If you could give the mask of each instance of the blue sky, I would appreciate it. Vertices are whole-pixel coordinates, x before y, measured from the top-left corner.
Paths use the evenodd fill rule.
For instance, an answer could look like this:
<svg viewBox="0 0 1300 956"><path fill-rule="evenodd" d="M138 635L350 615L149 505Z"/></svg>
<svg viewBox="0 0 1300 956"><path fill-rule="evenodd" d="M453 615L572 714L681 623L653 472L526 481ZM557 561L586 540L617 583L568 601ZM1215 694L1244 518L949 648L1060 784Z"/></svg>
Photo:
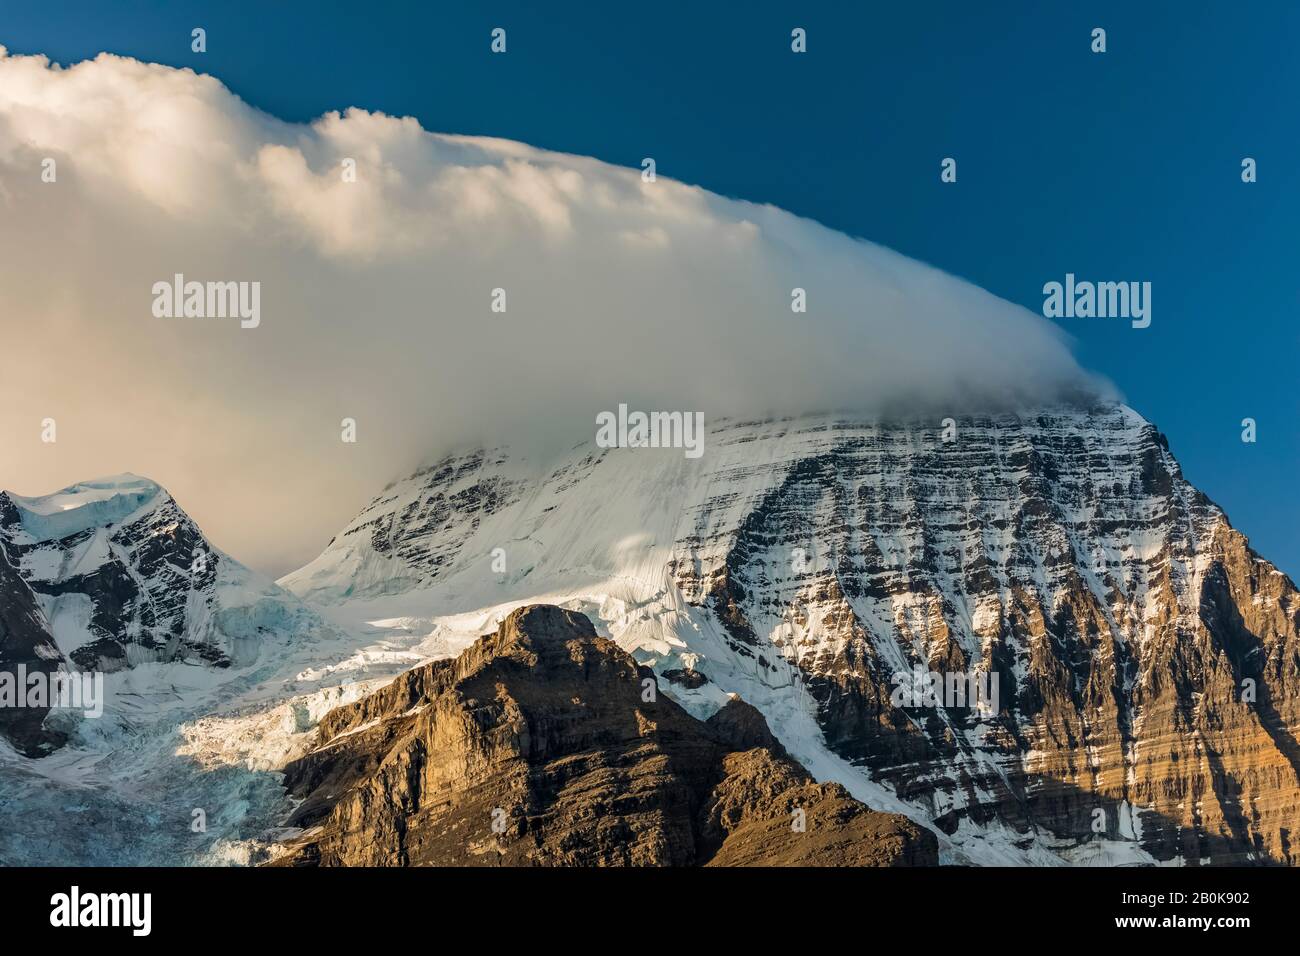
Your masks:
<svg viewBox="0 0 1300 956"><path fill-rule="evenodd" d="M351 105L417 117L428 130L506 137L633 167L653 155L660 173L731 196L773 204L927 261L1039 312L1044 282L1065 277L1152 282L1153 322L1142 331L1121 320L1061 319L1083 363L1114 380L1131 404L1166 433L1189 478L1226 509L1258 550L1295 577L1300 573L1300 511L1295 502L1300 412L1296 377L1300 133L1293 100L1300 87L1300 7L1282 1L1226 6L1176 4L925 3L892 10L873 4L658 5L419 4L85 3L0 3L0 43L17 53L45 53L64 64L108 51L212 73L249 103L296 122ZM938 165L946 155L958 159L958 183L941 184ZM490 29L508 30L509 55L488 53ZM1239 165L1246 155L1258 160L1259 182L1242 184ZM790 54L790 29L808 30L808 54ZM189 51L193 26L207 29L208 53ZM1089 51L1091 29L1107 29L1107 53ZM1259 422L1256 444L1240 441L1245 416Z"/></svg>

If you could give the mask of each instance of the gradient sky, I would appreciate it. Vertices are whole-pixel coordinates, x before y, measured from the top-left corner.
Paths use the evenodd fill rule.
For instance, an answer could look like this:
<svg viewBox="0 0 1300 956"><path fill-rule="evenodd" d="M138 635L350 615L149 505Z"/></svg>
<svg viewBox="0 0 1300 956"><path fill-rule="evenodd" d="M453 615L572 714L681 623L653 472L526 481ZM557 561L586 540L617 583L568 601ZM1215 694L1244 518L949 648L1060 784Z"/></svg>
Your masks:
<svg viewBox="0 0 1300 956"><path fill-rule="evenodd" d="M1295 576L1300 572L1300 510L1295 503L1300 407L1296 391L1297 223L1300 219L1300 127L1294 115L1300 64L1291 47L1300 32L1300 7L1284 2L1220 6L1167 3L1081 5L929 3L895 11L861 5L749 3L743 13L696 4L629 5L492 3L461 9L404 3L6 3L0 4L0 42L15 53L43 53L64 64L108 51L213 74L250 104L297 122L352 105L417 118L427 130L505 137L632 167L653 155L660 174L743 199L767 202L924 260L1039 312L1043 283L1073 272L1081 278L1153 282L1153 323L1141 331L1120 320L1062 319L1083 364L1111 378L1133 406L1166 433L1189 478L1220 504L1261 553ZM509 30L509 55L490 56L488 33L496 25ZM791 55L788 36L795 25L808 29L808 54ZM958 183L941 185L938 165L945 155L958 159ZM1092 55L1088 35L1095 25L1108 29L1108 53ZM1239 164L1245 155L1258 159L1259 183L1242 184ZM1249 416L1258 421L1258 443L1242 443L1240 421ZM208 53L189 52L193 26L207 29Z"/></svg>

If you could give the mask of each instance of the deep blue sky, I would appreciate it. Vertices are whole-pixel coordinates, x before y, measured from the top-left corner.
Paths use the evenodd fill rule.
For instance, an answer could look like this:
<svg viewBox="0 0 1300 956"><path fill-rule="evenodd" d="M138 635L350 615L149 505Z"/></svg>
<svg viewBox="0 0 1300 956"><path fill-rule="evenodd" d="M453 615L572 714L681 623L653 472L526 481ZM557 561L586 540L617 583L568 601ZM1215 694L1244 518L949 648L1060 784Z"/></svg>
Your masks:
<svg viewBox="0 0 1300 956"><path fill-rule="evenodd" d="M653 155L662 174L739 198L768 202L925 260L1038 312L1043 283L1072 271L1081 278L1153 282L1153 324L1140 331L1121 320L1061 319L1083 363L1112 379L1130 403L1166 433L1189 478L1220 504L1263 555L1300 577L1300 509L1296 502L1300 407L1297 386L1300 189L1300 5L1286 0L1264 3L1060 3L1022 2L629 4L456 3L0 2L0 45L67 63L107 51L212 73L249 103L296 122L351 105L416 117L430 130L506 137L633 167ZM958 159L958 183L941 185L938 165L945 155ZM792 55L788 36L795 25L808 29L808 54ZM508 29L508 55L489 54L489 30ZM1258 159L1259 183L1243 185L1239 165L1245 155ZM1099 25L1108 31L1108 53L1090 53L1090 30ZM208 53L190 53L192 27L208 30ZM1258 420L1258 443L1241 442L1241 419Z"/></svg>

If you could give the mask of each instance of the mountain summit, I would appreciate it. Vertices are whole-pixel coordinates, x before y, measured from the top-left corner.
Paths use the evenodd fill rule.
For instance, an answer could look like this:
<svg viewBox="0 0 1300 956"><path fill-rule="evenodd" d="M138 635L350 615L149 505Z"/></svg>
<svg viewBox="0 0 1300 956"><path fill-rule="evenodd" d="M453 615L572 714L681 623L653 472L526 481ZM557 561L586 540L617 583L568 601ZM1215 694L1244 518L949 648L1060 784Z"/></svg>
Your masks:
<svg viewBox="0 0 1300 956"><path fill-rule="evenodd" d="M13 672L21 664L26 672L80 671L108 674L151 664L189 663L219 670L247 668L260 658L264 643L281 644L300 639L318 627L319 619L291 595L212 546L190 518L161 486L147 479L127 474L81 482L45 496L27 497L0 491L0 668ZM12 713L0 712L0 731L22 752L36 757L63 743L67 735L43 726L49 707L23 707ZM162 684L149 689L157 696L167 695Z"/></svg>
<svg viewBox="0 0 1300 956"><path fill-rule="evenodd" d="M209 544L198 527L161 486L145 478L128 474L82 482L45 496L27 497L0 491L0 548L39 598L61 654L82 669L112 671L148 662L188 659L219 667L247 664L256 659L260 643L275 630L291 631L298 601Z"/></svg>

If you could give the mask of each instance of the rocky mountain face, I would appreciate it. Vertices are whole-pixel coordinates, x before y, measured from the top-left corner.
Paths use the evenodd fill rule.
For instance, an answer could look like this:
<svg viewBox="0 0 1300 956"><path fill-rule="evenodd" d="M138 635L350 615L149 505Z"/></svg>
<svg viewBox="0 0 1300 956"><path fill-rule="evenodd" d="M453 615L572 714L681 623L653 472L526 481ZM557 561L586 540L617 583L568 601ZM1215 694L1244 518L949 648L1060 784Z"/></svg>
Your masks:
<svg viewBox="0 0 1300 956"><path fill-rule="evenodd" d="M534 605L519 609L457 657L414 668L372 696L332 711L319 725L317 747L286 769L286 786L302 802L290 823L310 829L280 862L299 865L925 865L937 861L935 836L900 816L872 812L836 784L818 784L778 743L757 710L734 698L705 723L659 692L653 673L596 632L584 616L552 606Z"/></svg>
<svg viewBox="0 0 1300 956"><path fill-rule="evenodd" d="M15 691L18 686L17 676L35 673L48 674L58 669L63 659L34 594L10 563L4 551L0 548L0 674L12 674ZM63 733L43 727L50 709L48 705L30 706L23 699L22 706L0 706L0 735L26 757L40 757L62 745L65 739Z"/></svg>
<svg viewBox="0 0 1300 956"><path fill-rule="evenodd" d="M718 536L703 522L674 567L686 597L717 612L740 654L783 655L802 670L829 745L929 812L940 830L999 820L1014 834L1042 828L1066 840L1088 841L1097 836L1134 843L1156 860L1294 863L1291 835L1300 817L1300 769L1293 734L1300 726L1300 604L1293 583L1256 555L1211 502L1184 481L1162 435L1119 411L1075 417L965 423L951 442L935 442L904 428L847 434L824 453L801 460L751 507L735 534ZM1000 693L995 712L983 717L967 706L896 707L900 673L917 669L944 676L977 673L996 680ZM789 570L789 555L801 547L815 558L808 568Z"/></svg>
<svg viewBox="0 0 1300 956"><path fill-rule="evenodd" d="M78 485L42 499L27 499L0 491L0 543L14 565L21 569L27 584L48 601L52 617L81 628L85 639L69 649L69 658L81 668L113 671L128 665L128 649L135 662L186 653L219 666L229 662L223 650L195 638L187 626L191 596L211 589L219 562L194 525L167 494L146 479L112 479Z"/></svg>
<svg viewBox="0 0 1300 956"><path fill-rule="evenodd" d="M271 645L281 659L293 643L310 641L321 632L320 618L297 599L214 548L169 494L154 482L130 474L84 482L46 496L28 497L0 491L0 734L24 757L45 757L67 743L75 721L56 720L43 701L28 695L23 706L12 706L3 692L7 681L32 681L31 675L65 672L61 680L93 681L96 675L122 675L103 686L126 696L89 735L101 747L110 731L131 739L144 733L149 716L172 703L181 711L227 679L240 680ZM134 683L128 675L144 665L197 665L212 675L206 678L168 671Z"/></svg>
<svg viewBox="0 0 1300 956"><path fill-rule="evenodd" d="M261 639L299 614L297 602L210 545L198 528L166 491L148 479L127 475L80 483L50 495L32 499L0 491L0 550L41 604L61 653L80 669L110 672L147 662L186 660L222 668L255 659Z"/></svg>
<svg viewBox="0 0 1300 956"><path fill-rule="evenodd" d="M931 837L940 863L1295 864L1300 802L1300 600L1293 582L1254 552L1219 509L1186 481L1161 434L1128 407L1102 405L940 421L876 423L836 417L712 424L699 459L673 449L575 447L549 458L495 448L452 455L385 489L312 563L280 581L333 622L213 548L163 489L134 475L84 483L38 499L0 493L0 671L105 670L109 718L68 727L35 709L0 709L0 811L15 829L47 813L66 838L59 853L114 859L139 835L67 824L70 793L114 822L147 797L179 819L211 799L237 808L203 859L261 860L266 821L284 819L279 771L301 803L293 863L920 862ZM154 841L150 861L188 860L189 837ZM9 858L56 863L16 840ZM576 613L530 611L525 626L513 612L542 603ZM794 810L805 810L806 831L791 829Z"/></svg>
<svg viewBox="0 0 1300 956"><path fill-rule="evenodd" d="M452 456L387 489L313 562L281 583L298 593L341 608L358 601L428 607L454 629L456 612L498 619L523 602L542 599L584 610L696 717L708 717L734 692L759 707L803 765L934 830L951 861L1293 863L1300 812L1300 603L1294 583L1255 553L1218 508L1185 480L1162 435L1124 405L1102 405L936 422L875 423L832 418L713 425L698 461L671 450L577 448L560 460L528 460L501 449ZM899 692L932 676L943 689L969 679L992 691L982 710L950 692L933 698ZM352 820L382 799L371 779L333 812ZM295 776L300 790L314 772L310 760ZM327 839L321 854L349 852Z"/></svg>

